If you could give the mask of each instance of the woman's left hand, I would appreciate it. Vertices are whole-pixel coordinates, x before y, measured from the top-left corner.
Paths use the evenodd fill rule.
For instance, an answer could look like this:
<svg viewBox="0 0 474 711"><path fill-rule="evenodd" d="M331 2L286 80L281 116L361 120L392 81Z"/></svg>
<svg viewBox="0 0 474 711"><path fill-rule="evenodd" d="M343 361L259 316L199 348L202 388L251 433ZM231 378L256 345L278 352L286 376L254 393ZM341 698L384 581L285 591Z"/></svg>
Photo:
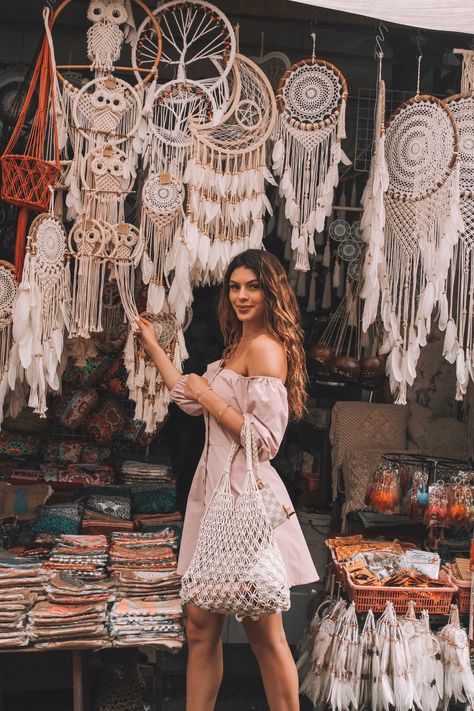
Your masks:
<svg viewBox="0 0 474 711"><path fill-rule="evenodd" d="M198 401L199 395L205 392L209 387L209 383L207 379L196 374L192 373L186 378L185 382L184 393L185 397Z"/></svg>

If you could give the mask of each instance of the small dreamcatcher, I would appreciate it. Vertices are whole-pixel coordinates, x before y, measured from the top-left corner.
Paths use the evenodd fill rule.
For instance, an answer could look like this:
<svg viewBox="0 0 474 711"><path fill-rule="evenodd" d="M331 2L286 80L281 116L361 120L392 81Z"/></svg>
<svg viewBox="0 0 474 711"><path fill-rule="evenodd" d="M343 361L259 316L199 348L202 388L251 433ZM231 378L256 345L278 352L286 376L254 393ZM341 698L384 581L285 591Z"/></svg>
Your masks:
<svg viewBox="0 0 474 711"><path fill-rule="evenodd" d="M92 64L92 68L104 72L111 71L115 62L119 59L125 36L121 27L130 19L125 0L91 0L87 12L87 18L93 23L87 32L87 54Z"/></svg>
<svg viewBox="0 0 474 711"><path fill-rule="evenodd" d="M280 195L286 199L285 214L292 226L291 248L297 250L296 270L309 271L309 254L314 255L314 232L322 232L326 217L331 214L334 188L339 182L338 166L340 162L350 163L341 148L341 141L345 136L345 110L347 98L347 85L344 76L335 66L315 57L315 37L313 33L313 53L310 59L300 61L289 68L281 78L277 95L279 114L278 138L273 149L273 167L276 174L281 176Z"/></svg>
<svg viewBox="0 0 474 711"><path fill-rule="evenodd" d="M169 392L165 386L150 356L146 354L134 336L134 331L130 331L124 350L124 360L128 375L127 385L129 389L131 399L136 403L134 419L145 422L145 429L146 433L152 433L166 416L170 399ZM182 363L188 356L185 345L183 333L174 316L169 313L163 313L158 315L145 312L140 316L152 322L154 326L158 342L178 370L181 370Z"/></svg>
<svg viewBox="0 0 474 711"><path fill-rule="evenodd" d="M12 344L12 331L13 307L17 292L18 286L14 276L14 266L8 262L2 260L0 263L0 426L3 420L3 406L8 389L8 379L9 361Z"/></svg>
<svg viewBox="0 0 474 711"><path fill-rule="evenodd" d="M167 173L151 174L145 182L142 192L142 209L140 227L145 246L142 262L142 280L148 285L147 310L155 314L160 313L165 302L165 276L171 269L166 267L167 257L173 244L173 239L178 242L177 247L178 251L182 240L179 226L182 220L184 193L182 184ZM185 244L182 250L173 255L176 259L183 260L187 270L188 256Z"/></svg>
<svg viewBox="0 0 474 711"><path fill-rule="evenodd" d="M108 265L111 271L111 278L116 280L124 312L131 327L135 325L138 313L135 301L135 269L141 258L143 250L143 241L141 233L134 225L125 222L121 222L111 227L110 233L106 248Z"/></svg>

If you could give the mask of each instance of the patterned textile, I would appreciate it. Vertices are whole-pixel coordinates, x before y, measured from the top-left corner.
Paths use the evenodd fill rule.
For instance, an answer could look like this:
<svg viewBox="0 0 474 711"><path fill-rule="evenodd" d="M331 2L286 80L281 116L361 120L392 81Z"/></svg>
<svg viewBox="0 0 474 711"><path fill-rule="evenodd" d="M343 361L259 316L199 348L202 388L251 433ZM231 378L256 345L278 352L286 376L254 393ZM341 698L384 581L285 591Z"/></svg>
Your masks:
<svg viewBox="0 0 474 711"><path fill-rule="evenodd" d="M176 510L176 488L162 487L151 490L147 489L142 489L132 488L132 509L134 514L145 514L170 513Z"/></svg>
<svg viewBox="0 0 474 711"><path fill-rule="evenodd" d="M99 398L97 391L90 387L89 389L77 391L70 399L61 415L60 420L62 425L70 429L76 429L83 423L98 404Z"/></svg>
<svg viewBox="0 0 474 711"><path fill-rule="evenodd" d="M89 435L99 444L108 444L121 435L126 425L127 420L125 411L119 402L108 400L100 405L90 417L86 424L86 429Z"/></svg>
<svg viewBox="0 0 474 711"><path fill-rule="evenodd" d="M373 449L378 448L381 453L405 450L408 418L408 408L400 405L354 402L337 402L333 407L331 420L330 439L332 446L332 496L334 501L337 497L340 472L346 453L354 449L368 448Z"/></svg>
<svg viewBox="0 0 474 711"><path fill-rule="evenodd" d="M121 494L113 494L106 491L106 493L89 495L86 500L86 508L91 510L118 518L129 520L131 519L131 500L129 495Z"/></svg>
<svg viewBox="0 0 474 711"><path fill-rule="evenodd" d="M381 462L382 453L380 449L359 448L355 448L346 453L343 462L342 470L343 476L345 500L342 509L342 531L345 532L347 525L347 515L352 512L366 509L365 498L366 491L369 485L373 480L374 473Z"/></svg>
<svg viewBox="0 0 474 711"><path fill-rule="evenodd" d="M39 508L36 520L33 525L33 529L36 533L75 534L79 532L81 521L83 508L81 504L57 504L49 506L43 506Z"/></svg>
<svg viewBox="0 0 474 711"><path fill-rule="evenodd" d="M46 484L39 483L35 483L24 486L4 482L0 482L0 518L16 517L18 519L27 519L35 517L35 509L39 506L45 503L52 493L51 487Z"/></svg>
<svg viewBox="0 0 474 711"><path fill-rule="evenodd" d="M12 457L33 457L38 456L40 449L40 438L37 436L17 434L13 434L5 432L0 432L0 455L4 455Z"/></svg>

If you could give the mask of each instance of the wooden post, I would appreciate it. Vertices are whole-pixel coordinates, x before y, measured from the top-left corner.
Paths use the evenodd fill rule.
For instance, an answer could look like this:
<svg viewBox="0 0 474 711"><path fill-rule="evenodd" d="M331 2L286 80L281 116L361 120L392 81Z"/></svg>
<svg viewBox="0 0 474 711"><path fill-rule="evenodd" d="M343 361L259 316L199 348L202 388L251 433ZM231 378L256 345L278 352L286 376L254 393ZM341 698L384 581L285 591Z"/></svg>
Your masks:
<svg viewBox="0 0 474 711"><path fill-rule="evenodd" d="M161 711L162 707L163 699L163 649L157 649L155 655L155 667L154 690L154 700L156 708L156 711Z"/></svg>
<svg viewBox="0 0 474 711"><path fill-rule="evenodd" d="M85 711L84 700L83 673L83 654L81 650L73 650L72 653L73 677L73 707L74 711Z"/></svg>

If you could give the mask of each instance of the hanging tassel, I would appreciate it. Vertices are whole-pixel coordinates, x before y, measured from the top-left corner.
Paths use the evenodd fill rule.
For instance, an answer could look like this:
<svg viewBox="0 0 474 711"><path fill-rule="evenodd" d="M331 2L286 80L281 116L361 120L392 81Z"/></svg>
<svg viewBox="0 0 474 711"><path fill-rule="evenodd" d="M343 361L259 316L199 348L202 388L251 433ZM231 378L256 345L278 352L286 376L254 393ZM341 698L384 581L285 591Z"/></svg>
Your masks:
<svg viewBox="0 0 474 711"><path fill-rule="evenodd" d="M306 311L309 313L314 313L316 310L316 300L317 272L313 271L311 274L308 302Z"/></svg>
<svg viewBox="0 0 474 711"><path fill-rule="evenodd" d="M324 283L322 301L322 310L330 310L332 301L331 294L331 276L329 270L326 274Z"/></svg>
<svg viewBox="0 0 474 711"><path fill-rule="evenodd" d="M330 267L331 259L331 252L329 238L324 249L322 264L323 267L328 268Z"/></svg>

